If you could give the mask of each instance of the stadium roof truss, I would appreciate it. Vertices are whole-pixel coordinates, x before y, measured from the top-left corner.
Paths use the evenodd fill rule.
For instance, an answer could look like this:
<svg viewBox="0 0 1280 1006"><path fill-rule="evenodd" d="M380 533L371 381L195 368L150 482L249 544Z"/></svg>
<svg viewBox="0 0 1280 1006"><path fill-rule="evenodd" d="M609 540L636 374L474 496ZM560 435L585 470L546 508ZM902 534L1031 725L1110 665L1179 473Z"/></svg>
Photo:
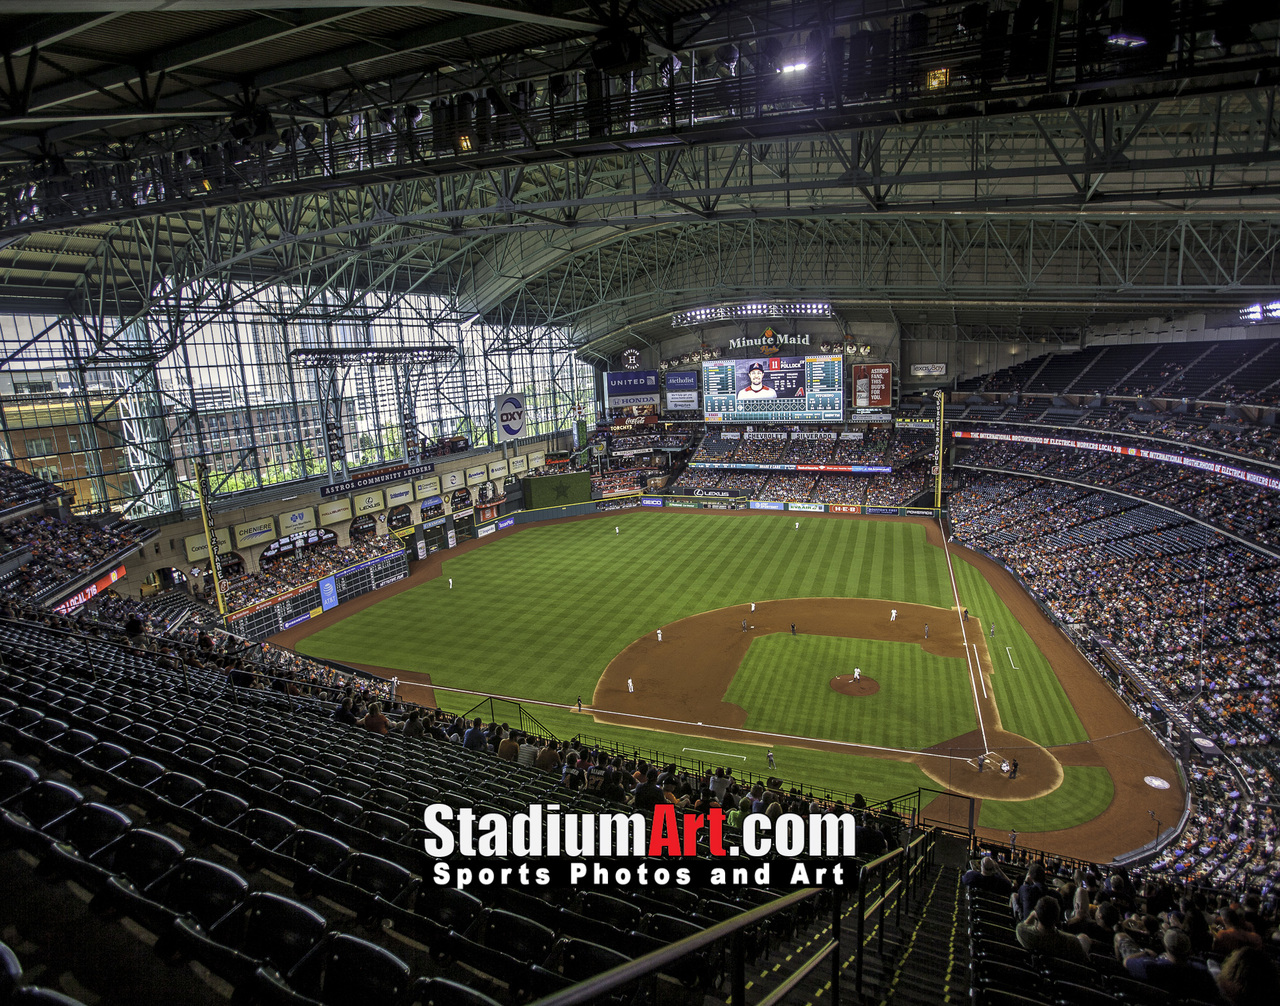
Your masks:
<svg viewBox="0 0 1280 1006"><path fill-rule="evenodd" d="M0 308L66 319L38 340L58 339L79 369L124 368L134 385L238 304L269 311L279 332L404 320L430 301L443 317L475 321L485 334L440 376L440 396L474 412L483 396L464 386L468 354L492 355L499 372L528 353L606 363L625 347L673 339L671 313L716 301L802 296L830 301L841 320L889 321L903 337L1076 341L1086 327L1280 300L1280 18L1221 0L1153 5L1163 16L1142 26L1150 45L1122 51L1105 43L1117 26L1110 4L992 0L980 25L966 4L895 0L641 0L622 6L575 0L515 2L268 3L126 0L14 0L0 14L5 62L0 91Z"/></svg>

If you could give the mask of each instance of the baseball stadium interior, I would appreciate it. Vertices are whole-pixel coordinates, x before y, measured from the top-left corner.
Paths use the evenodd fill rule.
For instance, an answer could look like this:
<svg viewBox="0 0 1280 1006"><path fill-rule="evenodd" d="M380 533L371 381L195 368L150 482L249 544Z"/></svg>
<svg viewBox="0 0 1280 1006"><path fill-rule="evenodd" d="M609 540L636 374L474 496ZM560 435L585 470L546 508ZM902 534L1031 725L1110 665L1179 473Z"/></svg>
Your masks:
<svg viewBox="0 0 1280 1006"><path fill-rule="evenodd" d="M0 7L0 657L0 1004L400 1006L898 1004L1275 1006L1280 1000L1280 13L1274 4L1216 0L293 0L4 0ZM781 850L724 883L439 883L429 806L507 821L549 804L586 814L722 813L723 835L684 840L708 871L763 820L832 812L856 824L857 850L840 877L788 879ZM784 702L783 646L797 665L841 656L797 713ZM770 580L757 595L703 567L730 563ZM507 853L453 870L537 865ZM923 707L946 702L945 729Z"/></svg>

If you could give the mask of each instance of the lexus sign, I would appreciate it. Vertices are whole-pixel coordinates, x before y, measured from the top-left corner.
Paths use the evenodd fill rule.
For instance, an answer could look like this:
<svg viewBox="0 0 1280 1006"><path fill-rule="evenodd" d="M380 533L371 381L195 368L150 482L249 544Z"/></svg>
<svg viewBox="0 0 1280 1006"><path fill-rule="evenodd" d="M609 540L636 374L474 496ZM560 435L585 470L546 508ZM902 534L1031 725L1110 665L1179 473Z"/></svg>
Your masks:
<svg viewBox="0 0 1280 1006"><path fill-rule="evenodd" d="M524 435L526 410L524 395L509 394L495 398L494 407L494 420L498 435L497 439L500 443L518 439Z"/></svg>

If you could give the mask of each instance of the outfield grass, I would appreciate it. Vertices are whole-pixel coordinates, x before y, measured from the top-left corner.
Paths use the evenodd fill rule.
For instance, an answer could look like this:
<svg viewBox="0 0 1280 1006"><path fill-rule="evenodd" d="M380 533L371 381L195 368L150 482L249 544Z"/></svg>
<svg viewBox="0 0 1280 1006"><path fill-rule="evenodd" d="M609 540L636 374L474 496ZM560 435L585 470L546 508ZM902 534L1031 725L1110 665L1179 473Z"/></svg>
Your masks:
<svg viewBox="0 0 1280 1006"><path fill-rule="evenodd" d="M983 801L978 822L980 826L1001 830L1015 829L1026 832L1053 831L1068 828L1097 817L1109 807L1114 797L1114 784L1106 768L1091 766L1064 766L1064 779L1061 786L1045 796L1021 802Z"/></svg>
<svg viewBox="0 0 1280 1006"><path fill-rule="evenodd" d="M978 729L966 661L959 658L945 658L929 653L917 644L802 634L797 637L771 635L755 639L723 699L748 710L747 728L764 731L853 742L917 751ZM880 685L880 691L869 697L841 695L830 688L831 677L850 673L855 665Z"/></svg>
<svg viewBox="0 0 1280 1006"><path fill-rule="evenodd" d="M866 597L946 607L954 603L944 554L928 544L920 524L858 520L802 519L796 531L794 515L634 514L530 528L444 562L442 577L381 601L301 641L299 651L336 660L429 672L440 696L452 689L508 695L562 705L534 711L559 737L587 733L678 755L685 746L742 754L758 773L765 770L763 748L585 722L566 708L578 694L590 695L606 666L627 644L669 622L718 607L792 597ZM913 749L926 747L973 729L976 722L965 673L941 673L945 661L918 663L919 646L805 636L817 678L782 668L805 692L777 688L778 659L767 636L757 641L725 698L748 709L752 728ZM995 687L1005 727L1046 745L1085 740L1085 731L1051 669L977 570L958 560L954 566L961 598L974 614L997 613L997 656L1010 644L1021 670L1007 674L996 664ZM887 798L929 782L912 764L775 746L779 774L806 784ZM825 686L834 668L865 652L861 665L882 685L874 717L861 717ZM1098 800L1068 791L1052 818L1063 827L1095 817ZM1006 806L988 800L983 815L1004 813L1021 830L1033 830L1032 816L1044 814L1040 800ZM457 695L458 706L459 713L475 700Z"/></svg>

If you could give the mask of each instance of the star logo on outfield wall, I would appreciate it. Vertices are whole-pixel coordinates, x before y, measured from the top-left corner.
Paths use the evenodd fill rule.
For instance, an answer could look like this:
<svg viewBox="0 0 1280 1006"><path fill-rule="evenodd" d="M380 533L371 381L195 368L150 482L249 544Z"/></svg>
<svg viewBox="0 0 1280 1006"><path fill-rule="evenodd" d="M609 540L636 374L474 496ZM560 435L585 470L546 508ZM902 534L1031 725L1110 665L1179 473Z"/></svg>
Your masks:
<svg viewBox="0 0 1280 1006"><path fill-rule="evenodd" d="M566 484L558 484L554 487L555 497L558 499L567 499L569 488Z"/></svg>

